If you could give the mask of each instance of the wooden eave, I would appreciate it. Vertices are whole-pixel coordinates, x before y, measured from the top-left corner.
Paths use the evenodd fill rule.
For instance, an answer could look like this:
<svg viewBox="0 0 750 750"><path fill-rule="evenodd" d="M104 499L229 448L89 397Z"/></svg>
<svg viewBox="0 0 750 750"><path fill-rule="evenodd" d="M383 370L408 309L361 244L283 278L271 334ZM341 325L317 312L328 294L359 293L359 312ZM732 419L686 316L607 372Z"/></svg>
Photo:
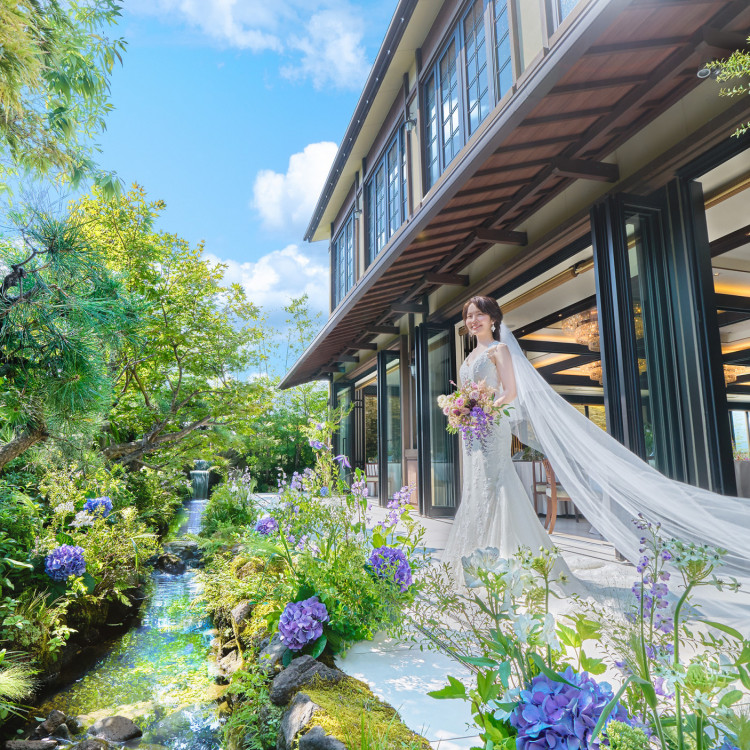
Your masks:
<svg viewBox="0 0 750 750"><path fill-rule="evenodd" d="M707 60L727 53L715 46L723 31L750 33L750 8L745 0L660 0L659 4L640 0L592 0L536 67L525 72L507 106L497 108L477 139L469 142L420 205L336 309L314 341L281 382L282 389L318 378L324 369L339 364L339 355L357 352L357 342L368 342L367 325L393 323L402 315L391 310L394 303L419 302L440 284L426 274L457 274L494 243L476 238L478 228L511 232L577 179L602 179L604 160L618 147L701 83L695 72ZM588 215L577 215L556 229L558 236L567 228L569 242L588 230ZM593 176L579 175L588 160ZM568 170L556 169L556 159L561 159ZM530 263L529 249L520 255Z"/></svg>

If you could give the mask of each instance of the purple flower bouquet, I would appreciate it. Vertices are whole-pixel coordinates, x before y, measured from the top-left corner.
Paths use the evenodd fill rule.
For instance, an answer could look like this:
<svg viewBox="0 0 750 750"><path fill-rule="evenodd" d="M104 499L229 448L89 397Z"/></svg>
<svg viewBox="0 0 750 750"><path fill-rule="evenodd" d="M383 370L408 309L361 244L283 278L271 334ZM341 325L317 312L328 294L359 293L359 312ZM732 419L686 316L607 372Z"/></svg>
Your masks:
<svg viewBox="0 0 750 750"><path fill-rule="evenodd" d="M460 432L463 438L470 441L475 438L482 442L490 433L491 427L497 417L504 411L503 407L495 406L495 392L483 381L475 382L471 381L466 383L452 394L439 396L437 400L439 406L448 420L447 431L452 434L456 434Z"/></svg>
<svg viewBox="0 0 750 750"><path fill-rule="evenodd" d="M272 516L266 516L258 521L255 527L255 531L259 534L266 536L279 530L278 522Z"/></svg>

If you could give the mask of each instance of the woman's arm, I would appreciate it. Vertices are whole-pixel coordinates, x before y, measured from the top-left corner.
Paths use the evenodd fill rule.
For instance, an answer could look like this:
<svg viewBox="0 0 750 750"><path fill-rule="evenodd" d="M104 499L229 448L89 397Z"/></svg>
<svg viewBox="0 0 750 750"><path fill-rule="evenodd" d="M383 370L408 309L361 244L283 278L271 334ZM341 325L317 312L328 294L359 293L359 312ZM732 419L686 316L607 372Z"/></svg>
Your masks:
<svg viewBox="0 0 750 750"><path fill-rule="evenodd" d="M498 373L498 377L503 389L494 402L498 406L511 403L516 398L517 392L514 372L510 353L507 345L501 343L492 349L491 356L494 362Z"/></svg>

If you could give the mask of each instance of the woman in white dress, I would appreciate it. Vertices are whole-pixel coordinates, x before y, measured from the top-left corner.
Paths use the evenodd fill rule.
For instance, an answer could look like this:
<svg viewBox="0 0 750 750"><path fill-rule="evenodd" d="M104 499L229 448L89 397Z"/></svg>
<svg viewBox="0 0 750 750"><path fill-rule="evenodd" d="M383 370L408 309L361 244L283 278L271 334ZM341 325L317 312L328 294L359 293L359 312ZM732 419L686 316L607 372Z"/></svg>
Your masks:
<svg viewBox="0 0 750 750"><path fill-rule="evenodd" d="M552 546L548 535L537 518L527 493L513 466L511 456L511 430L509 420L502 415L492 425L490 435L483 441L462 439L463 465L463 482L461 502L441 561L449 564L456 579L462 580L461 558L470 554L473 550L488 547L497 547L501 557L509 557L522 545L536 552L542 547L548 548ZM472 297L463 307L463 318L470 334L476 336L476 347L462 364L459 373L459 383L484 380L495 391L496 404L512 406L516 395L516 383L511 355L507 346L499 341L502 313L496 301L487 297Z"/></svg>

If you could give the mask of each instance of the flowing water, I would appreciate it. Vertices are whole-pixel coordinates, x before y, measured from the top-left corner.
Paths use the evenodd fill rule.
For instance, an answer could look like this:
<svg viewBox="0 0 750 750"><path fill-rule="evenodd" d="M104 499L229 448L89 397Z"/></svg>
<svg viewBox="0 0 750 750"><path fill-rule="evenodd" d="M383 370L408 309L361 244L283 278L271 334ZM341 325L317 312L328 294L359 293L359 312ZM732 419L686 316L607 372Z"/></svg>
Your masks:
<svg viewBox="0 0 750 750"><path fill-rule="evenodd" d="M196 459L194 462L194 469L190 473L192 483L193 499L204 500L208 498L210 463L204 460Z"/></svg>
<svg viewBox="0 0 750 750"><path fill-rule="evenodd" d="M119 639L88 673L50 699L39 709L44 715L53 708L81 717L85 726L104 716L124 715L133 719L143 731L142 739L128 744L132 746L168 748L172 750L215 750L221 747L218 729L219 723L215 700L221 692L210 673L210 624L201 606L194 603L201 590L194 571L189 568L183 575L171 575L157 571L153 572L153 593L142 609L140 623ZM199 532L205 500L193 500L188 503L188 519L181 531L191 533Z"/></svg>

